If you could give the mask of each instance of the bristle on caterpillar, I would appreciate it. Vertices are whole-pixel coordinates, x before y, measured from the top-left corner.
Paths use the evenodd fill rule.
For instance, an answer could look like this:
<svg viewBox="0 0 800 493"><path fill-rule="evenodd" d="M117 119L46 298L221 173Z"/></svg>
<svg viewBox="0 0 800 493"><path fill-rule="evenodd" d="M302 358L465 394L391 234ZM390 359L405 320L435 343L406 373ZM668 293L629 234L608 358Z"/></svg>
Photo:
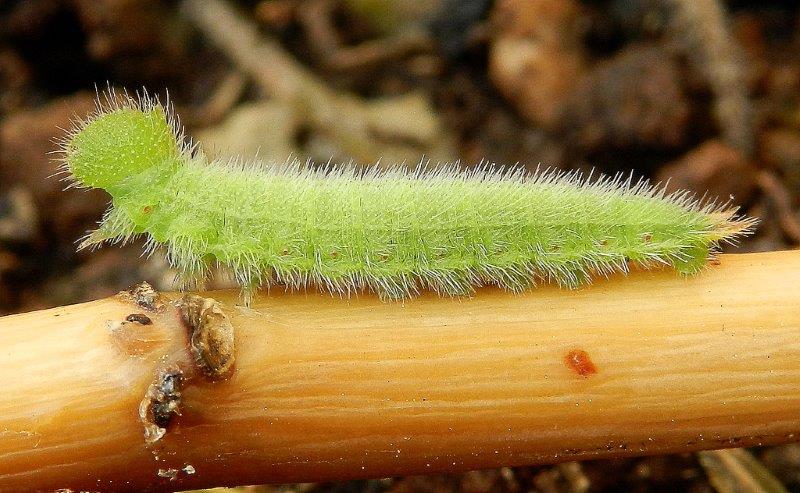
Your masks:
<svg viewBox="0 0 800 493"><path fill-rule="evenodd" d="M77 123L61 144L63 171L76 186L104 188L113 199L98 228L83 240L81 248L104 243L123 243L144 234L148 253L164 245L169 262L179 270L185 288L205 279L212 265L230 269L246 296L259 287L280 284L296 289L311 285L344 296L365 290L375 291L384 299L407 299L426 289L452 296L471 294L477 286L492 284L513 291L521 291L547 281L572 289L596 277L627 271L632 263L643 267L670 266L684 275L696 273L713 258L721 242L731 242L751 232L757 221L736 214L736 208L699 201L686 190L667 194L664 188L621 177L589 177L549 170L530 174L517 167L504 168L486 164L464 172L455 166L363 169L331 165L315 168L305 163L243 165L212 161L194 155L172 115L155 98L108 94L93 115Z"/></svg>

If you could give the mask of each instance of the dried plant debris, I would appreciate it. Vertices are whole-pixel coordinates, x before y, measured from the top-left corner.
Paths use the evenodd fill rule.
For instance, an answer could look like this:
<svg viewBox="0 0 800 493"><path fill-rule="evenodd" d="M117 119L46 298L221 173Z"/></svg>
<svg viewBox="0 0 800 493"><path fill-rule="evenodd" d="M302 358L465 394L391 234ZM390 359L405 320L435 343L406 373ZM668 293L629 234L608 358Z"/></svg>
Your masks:
<svg viewBox="0 0 800 493"><path fill-rule="evenodd" d="M181 393L184 382L184 374L178 367L159 370L155 379L148 389L145 396L140 405L139 413L140 419L144 425L145 442L149 445L154 443L163 438L175 415L180 415Z"/></svg>
<svg viewBox="0 0 800 493"><path fill-rule="evenodd" d="M179 469L175 468L162 468L158 469L157 474L159 477L167 479L170 481L174 481L178 479L181 474L188 476L196 473L195 469L191 464L186 464Z"/></svg>
<svg viewBox="0 0 800 493"><path fill-rule="evenodd" d="M748 157L752 154L754 147L753 109L749 97L745 76L745 62L739 46L729 32L727 16L723 2L718 1L670 0L675 11L672 26L676 36L685 44L684 48L698 70L704 74L714 94L714 112L724 141L735 147Z"/></svg>
<svg viewBox="0 0 800 493"><path fill-rule="evenodd" d="M143 325L148 325L152 324L152 320L146 315L141 313L133 313L124 318L128 322L137 323Z"/></svg>
<svg viewBox="0 0 800 493"><path fill-rule="evenodd" d="M35 239L38 235L39 220L36 206L31 194L26 187L15 187L4 194L0 194L0 243L16 243L20 244L29 243Z"/></svg>
<svg viewBox="0 0 800 493"><path fill-rule="evenodd" d="M233 327L218 302L211 298L204 298L196 295L187 294L177 303L181 318L189 332L191 352L197 368L208 378L215 381L227 378L233 370L234 362L234 334Z"/></svg>
<svg viewBox="0 0 800 493"><path fill-rule="evenodd" d="M698 459L705 470L711 483L719 493L788 493L787 489L774 477L764 465L745 449L725 449L698 452Z"/></svg>
<svg viewBox="0 0 800 493"><path fill-rule="evenodd" d="M598 64L577 81L562 105L559 123L559 131L569 143L586 152L597 151L606 148L629 149L646 146L656 149L677 148L685 142L690 128L692 106L685 93L678 59L660 46L651 44L631 44L610 58Z"/></svg>
<svg viewBox="0 0 800 493"><path fill-rule="evenodd" d="M749 203L756 191L758 169L738 149L718 139L711 139L699 145L685 155L670 163L663 165L655 176L655 181L667 183L668 190L691 189L701 193L708 197L722 201L733 197L737 203Z"/></svg>
<svg viewBox="0 0 800 493"><path fill-rule="evenodd" d="M489 47L488 76L500 93L512 103L520 114L532 124L551 129L557 126L566 101L583 74L585 62L580 41L581 12L579 2L572 0L500 0L493 9L492 20L497 34L492 39ZM584 90L580 93L585 98L588 92Z"/></svg>
<svg viewBox="0 0 800 493"><path fill-rule="evenodd" d="M138 306L152 312L159 312L163 310L165 306L165 304L157 290L153 286L144 281L131 287L126 291L120 293L120 296L127 298L134 302Z"/></svg>
<svg viewBox="0 0 800 493"><path fill-rule="evenodd" d="M176 332L172 336L182 340L176 353L174 349L160 356L155 376L139 405L139 416L144 428L145 443L149 446L161 440L174 424L175 417L181 415L182 401L182 392L193 378L198 374L213 382L229 378L234 366L234 332L231 323L216 300L191 294L187 294L172 304L179 319L187 331L186 336ZM145 342L166 342L162 339L152 338L148 331L158 330L159 325L146 314L133 312L124 317L124 321L111 321L107 323L116 343L133 355L142 355L146 349L152 352L154 346ZM123 297L130 298L138 306L150 311L162 311L165 305L160 294L148 284L143 282L122 293Z"/></svg>

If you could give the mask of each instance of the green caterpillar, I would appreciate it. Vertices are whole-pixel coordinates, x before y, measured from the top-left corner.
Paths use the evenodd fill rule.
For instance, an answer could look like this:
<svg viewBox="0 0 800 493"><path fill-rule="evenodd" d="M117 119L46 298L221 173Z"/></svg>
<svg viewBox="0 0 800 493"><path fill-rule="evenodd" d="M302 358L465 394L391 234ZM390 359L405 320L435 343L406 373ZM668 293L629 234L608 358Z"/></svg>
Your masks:
<svg viewBox="0 0 800 493"><path fill-rule="evenodd" d="M409 298L426 288L450 296L469 295L478 285L493 284L512 291L524 291L542 280L573 289L595 276L627 271L631 263L645 267L670 266L684 275L698 272L713 257L721 241L730 241L750 232L756 221L736 215L736 209L701 203L686 191L670 194L643 181L634 183L617 178L582 179L579 175L551 171L530 175L518 168L499 168L487 165L471 171L460 171L454 167L357 171L354 167L328 166L315 170L303 165L244 165L207 161L187 146L176 122L156 99L109 95L92 116L78 124L63 142L63 168L76 186L106 189L113 201L97 229L86 237L80 247L127 241L145 234L148 253L163 244L170 264L178 269L185 288L205 279L214 264L231 270L247 298L257 287L281 284L294 289L312 285L342 296L369 289L390 300Z"/></svg>

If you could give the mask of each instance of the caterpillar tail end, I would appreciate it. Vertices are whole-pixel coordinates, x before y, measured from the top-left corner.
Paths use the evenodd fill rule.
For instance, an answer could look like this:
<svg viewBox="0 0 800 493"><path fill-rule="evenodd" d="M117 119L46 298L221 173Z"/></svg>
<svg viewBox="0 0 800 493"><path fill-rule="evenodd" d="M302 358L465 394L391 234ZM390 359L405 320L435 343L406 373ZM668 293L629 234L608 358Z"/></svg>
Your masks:
<svg viewBox="0 0 800 493"><path fill-rule="evenodd" d="M714 212L708 215L712 222L712 240L716 242L724 242L734 244L742 237L752 235L760 222L758 218L751 217L740 215L737 208L730 209Z"/></svg>
<svg viewBox="0 0 800 493"><path fill-rule="evenodd" d="M740 215L737 208L728 208L707 212L708 229L701 232L696 241L682 249L679 255L674 256L671 260L672 265L677 272L683 275L692 275L697 274L716 261L721 243L736 245L740 238L753 234L759 221L757 218Z"/></svg>

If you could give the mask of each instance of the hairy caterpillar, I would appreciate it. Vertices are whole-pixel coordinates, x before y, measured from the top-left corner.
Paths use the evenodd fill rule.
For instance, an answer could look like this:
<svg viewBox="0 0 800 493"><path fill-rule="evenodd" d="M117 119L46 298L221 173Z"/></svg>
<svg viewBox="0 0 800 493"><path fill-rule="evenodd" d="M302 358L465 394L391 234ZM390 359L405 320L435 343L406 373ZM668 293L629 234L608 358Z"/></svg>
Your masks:
<svg viewBox="0 0 800 493"><path fill-rule="evenodd" d="M300 165L245 165L206 161L186 144L178 124L155 98L119 96L109 93L93 115L78 124L62 141L63 167L75 186L104 188L113 199L97 230L86 236L81 246L128 241L138 235L146 235L149 253L158 245L165 245L169 262L180 271L185 285L203 279L213 264L230 268L246 296L260 286L279 283L295 289L312 284L342 296L366 289L376 291L383 299L403 299L427 288L443 295L463 295L486 283L519 292L543 281L574 288L594 276L627 271L631 262L645 267L667 265L686 275L697 272L713 257L719 243L750 232L756 221L736 215L736 209L699 202L688 191L667 194L664 189L619 178L582 179L579 175L547 172L530 175L521 169L486 166L463 172L453 167L357 171L351 167L328 166L316 170Z"/></svg>

